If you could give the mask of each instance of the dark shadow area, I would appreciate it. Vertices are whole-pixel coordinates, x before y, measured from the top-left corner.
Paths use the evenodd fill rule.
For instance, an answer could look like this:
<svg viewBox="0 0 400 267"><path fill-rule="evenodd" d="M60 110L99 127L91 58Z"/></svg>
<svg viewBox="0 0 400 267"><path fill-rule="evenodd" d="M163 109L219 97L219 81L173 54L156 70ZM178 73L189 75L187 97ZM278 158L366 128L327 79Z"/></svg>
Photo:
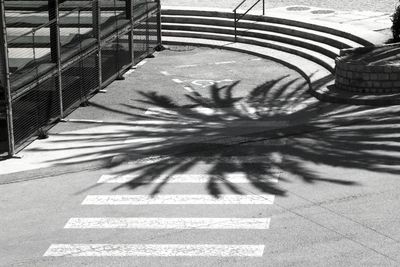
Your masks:
<svg viewBox="0 0 400 267"><path fill-rule="evenodd" d="M240 186L230 181L229 176L233 173L240 173L255 187L262 192L283 196L287 193L283 186L295 177L309 184L323 182L346 186L353 186L358 184L347 177L339 178L318 172L309 166L315 165L347 169L355 169L394 174L400 174L398 163L398 144L399 122L398 113L390 109L362 106L348 106L318 102L308 94L308 83L301 79L284 76L275 80L269 80L252 89L247 95L238 98L234 93L239 81L226 85L213 85L208 87L208 91L200 93L194 89L185 95L190 104L181 105L173 98L156 91L139 91L136 99L138 106L125 104L124 110L103 106L93 102L90 106L118 115L131 115L125 123L105 123L101 124L118 127L126 126L122 136L114 133L99 133L91 142L113 141L127 144L121 148L105 145L101 148L108 153L125 155L122 163L130 162L130 167L120 171L113 171L113 175L122 176L130 175L131 179L127 183L116 185L114 189L126 188L135 189L141 186L152 184L152 195L160 193L164 185L176 176L186 173L200 164L209 167L204 171L208 176L207 189L210 194L217 197L225 190L238 194L244 194ZM78 140L90 140L95 134L89 136L80 135ZM273 179L279 179L280 185L275 184ZM134 111L142 115L133 115ZM82 157L91 155L82 153ZM290 178L281 173L290 174ZM150 108L140 108L144 105Z"/></svg>

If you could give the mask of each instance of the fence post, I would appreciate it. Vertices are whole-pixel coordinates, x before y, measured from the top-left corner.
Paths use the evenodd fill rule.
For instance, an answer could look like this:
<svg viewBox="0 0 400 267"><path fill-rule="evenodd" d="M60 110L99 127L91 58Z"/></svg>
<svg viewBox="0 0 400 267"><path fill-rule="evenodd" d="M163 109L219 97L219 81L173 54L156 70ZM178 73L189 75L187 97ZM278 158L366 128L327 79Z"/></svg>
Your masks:
<svg viewBox="0 0 400 267"><path fill-rule="evenodd" d="M126 17L130 22L129 42L129 45L131 60L132 65L134 65L134 30L133 11L133 0L126 0Z"/></svg>
<svg viewBox="0 0 400 267"><path fill-rule="evenodd" d="M265 15L265 0L263 0L263 15Z"/></svg>
<svg viewBox="0 0 400 267"><path fill-rule="evenodd" d="M149 54L150 50L149 39L149 6L148 8L149 3L147 1L145 2L146 6L146 21L145 19L146 27L146 49L147 57L151 56Z"/></svg>
<svg viewBox="0 0 400 267"><path fill-rule="evenodd" d="M102 64L101 43L101 22L100 18L101 16L101 12L100 5L98 0L93 0L92 3L92 23L94 36L97 40L98 50L97 54L98 54L97 62L98 66L98 74L99 86L99 90L102 89Z"/></svg>
<svg viewBox="0 0 400 267"><path fill-rule="evenodd" d="M157 42L158 44L156 48L155 47L156 51L161 51L165 49L163 45L162 44L162 25L161 8L161 0L157 0L157 36Z"/></svg>
<svg viewBox="0 0 400 267"><path fill-rule="evenodd" d="M57 86L59 93L60 117L62 118L64 117L63 100L62 88L61 69L61 43L60 38L59 15L59 0L48 0L48 9L49 21L55 20L55 23L50 23L50 42L51 56L52 62L57 64L58 77L57 78Z"/></svg>
<svg viewBox="0 0 400 267"><path fill-rule="evenodd" d="M11 157L15 155L15 146L14 133L13 118L12 101L10 83L10 77L8 57L7 34L6 24L5 19L5 11L4 0L0 0L0 26L1 30L0 39L0 79L1 85L5 91L6 105L7 118L8 138L8 153Z"/></svg>
<svg viewBox="0 0 400 267"><path fill-rule="evenodd" d="M237 42L237 12L235 8L234 13L234 32L235 42Z"/></svg>

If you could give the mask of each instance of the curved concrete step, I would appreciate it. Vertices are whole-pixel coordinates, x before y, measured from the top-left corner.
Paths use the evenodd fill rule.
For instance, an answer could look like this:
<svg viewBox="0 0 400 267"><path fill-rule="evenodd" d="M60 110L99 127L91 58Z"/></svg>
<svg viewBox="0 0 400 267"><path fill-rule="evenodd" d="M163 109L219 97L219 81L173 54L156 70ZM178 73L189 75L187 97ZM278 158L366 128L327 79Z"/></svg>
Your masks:
<svg viewBox="0 0 400 267"><path fill-rule="evenodd" d="M311 95L321 101L341 104L362 105L377 106L381 106L400 105L400 93L387 94L383 95L372 95L366 94L356 93L345 91L340 90L335 88L334 84L333 82L321 87L317 88L313 88L309 91Z"/></svg>
<svg viewBox="0 0 400 267"><path fill-rule="evenodd" d="M280 42L301 47L317 52L334 59L339 55L340 51L339 49L330 45L323 43L318 42L304 38L280 33L272 32L251 29L241 28L237 28L237 36L250 37ZM182 31L198 33L199 32L214 33L230 35L234 36L235 30L231 27L226 27L205 25L189 24L185 24L163 23L163 32L168 34L167 31Z"/></svg>
<svg viewBox="0 0 400 267"><path fill-rule="evenodd" d="M304 38L308 40L327 44L339 49L358 47L362 45L346 38L345 38L332 34L299 27L295 26L273 23L258 21L254 21L243 19L237 23L237 27L240 28L256 30L260 30L272 33L284 34L290 36ZM234 29L233 19L231 19L216 17L190 16L178 15L167 15L163 14L162 16L163 24L170 25L175 25L183 27L187 27L187 25L196 25L219 26Z"/></svg>
<svg viewBox="0 0 400 267"><path fill-rule="evenodd" d="M271 23L282 25L293 26L330 34L351 40L363 46L368 46L383 43L387 38L381 34L358 27L331 22L308 19L301 16L290 15L282 13L269 13L268 12L263 16L249 13L245 17L246 20ZM162 15L169 15L192 16L206 17L233 18L233 11L228 9L204 8L195 9L188 7L172 7L164 6L162 9Z"/></svg>
<svg viewBox="0 0 400 267"><path fill-rule="evenodd" d="M170 36L165 36L163 39L163 43L168 45L186 45L205 46L230 50L245 53L275 61L294 70L303 76L309 84L311 90L317 90L333 81L334 77L330 71L324 68L320 65L303 57L291 53L267 47L251 44L238 42L234 43L230 41L217 40L202 38L193 38Z"/></svg>
<svg viewBox="0 0 400 267"><path fill-rule="evenodd" d="M206 39L202 39L178 37L170 37L168 36L164 38L164 44L177 45L186 45L205 46L230 50L249 54L263 58L273 60L296 71L304 77L309 84L309 93L313 96L321 101L343 104L362 105L381 106L396 105L400 104L399 94L385 95L380 96L372 95L364 95L341 91L334 88L334 76L327 70L320 67L320 65L296 55L273 49L249 44L239 43Z"/></svg>
<svg viewBox="0 0 400 267"><path fill-rule="evenodd" d="M275 41L251 37L244 37L240 36L237 38L237 42L262 47L269 48L296 55L304 58L314 62L323 67L333 74L334 68L335 63L333 59L315 51L294 45L279 42ZM166 36L177 37L181 37L197 39L201 39L216 40L235 43L234 36L225 34L209 33L202 32L180 31L163 31L163 43Z"/></svg>

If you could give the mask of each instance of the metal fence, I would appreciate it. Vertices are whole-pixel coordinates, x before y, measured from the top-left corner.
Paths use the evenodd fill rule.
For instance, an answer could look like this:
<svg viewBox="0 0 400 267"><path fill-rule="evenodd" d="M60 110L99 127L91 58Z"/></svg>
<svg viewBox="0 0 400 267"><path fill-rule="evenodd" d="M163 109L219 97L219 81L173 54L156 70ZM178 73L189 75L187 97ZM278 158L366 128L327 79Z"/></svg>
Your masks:
<svg viewBox="0 0 400 267"><path fill-rule="evenodd" d="M92 94L121 76L129 68L154 52L157 47L161 47L161 37L160 0L112 0L72 1L62 0L30 1L26 0L14 1L0 0L0 27L2 31L0 35L0 154L13 155L48 128L51 123L64 117L81 104L87 101Z"/></svg>

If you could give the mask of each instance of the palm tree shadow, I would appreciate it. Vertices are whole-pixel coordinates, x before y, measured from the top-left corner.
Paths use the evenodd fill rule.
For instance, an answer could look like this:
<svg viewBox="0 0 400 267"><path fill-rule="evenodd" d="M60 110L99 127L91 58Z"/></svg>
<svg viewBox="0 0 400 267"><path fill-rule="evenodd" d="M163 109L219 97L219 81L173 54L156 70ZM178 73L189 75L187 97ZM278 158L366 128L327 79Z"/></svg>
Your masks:
<svg viewBox="0 0 400 267"><path fill-rule="evenodd" d="M366 106L352 107L317 102L308 92L308 83L302 79L283 76L274 80L269 80L257 86L244 96L237 96L236 91L239 81L224 86L210 85L208 95L202 94L194 90L185 95L191 104L180 105L173 98L154 91L139 91L136 101L150 106L143 115L132 116L132 121L154 121L149 125L145 124L150 129L132 129L123 133L135 139L147 138L154 141L148 142L135 142L122 148L110 148L107 153L123 153L135 163L132 167L112 172L116 177L129 176L129 181L115 186L113 190L128 188L132 190L145 186L152 186L151 195L159 194L168 183L177 182L182 176L196 169L200 165L208 168L205 172L206 186L208 193L217 198L226 191L236 194L245 194L247 189L240 184L250 184L259 191L284 197L288 193L281 185L291 182L284 173L310 184L323 182L346 186L358 185L357 182L341 177L325 177L306 165L309 164L373 171L383 173L400 174L399 170L395 168L397 146L394 142L398 141L397 137L391 137L398 132L396 113L387 109L374 113L376 120L363 116L363 112L374 111L375 108ZM126 108L138 109L133 105L126 105ZM110 135L105 138L112 141L115 137ZM116 113L108 107L97 106ZM283 181L278 185L276 179Z"/></svg>
<svg viewBox="0 0 400 267"><path fill-rule="evenodd" d="M223 158L247 155L250 157L254 155L262 156L270 162L242 162L238 160L234 163L228 163L215 160L206 162L213 166L208 172L209 177L207 188L211 195L218 197L222 194L222 187L236 194L243 194L242 190L234 183L230 182L228 177L230 173L235 172L244 174L249 183L263 192L283 196L287 193L276 184L270 181L274 179L278 179L282 169L286 168L277 163L272 161L271 155L280 151L281 147L270 143L259 144L264 132L258 133L256 145L250 147L246 146L249 141L235 141L231 144L221 144L214 138L207 141L210 143L200 143L196 140L179 146L181 158L189 158L189 160L178 162L165 161L161 164L157 163L157 167L151 166L146 170L143 169L138 178L132 180L128 183L117 188L128 186L132 189L139 187L144 179L151 184L162 173L169 173L152 191L152 195L159 193L162 187L177 174L186 172L205 158ZM279 100L279 105L285 104L289 109L293 104L293 92L288 93L289 89L298 83L298 79L288 79L280 85L279 90L276 89L276 85L288 77L284 76L278 79L261 84L252 90L246 98L246 102L254 106L271 104ZM248 114L244 114L235 108L235 104L244 98L232 98L232 92L238 81L228 86L219 87L215 85L209 88L211 97L207 98L197 93L186 96L194 101L195 106L199 106L217 109L229 109L229 115L234 116L238 119L249 118ZM355 185L356 182L322 178L298 166L290 166L294 173L302 175L306 182L322 181L346 185ZM175 104L173 104L176 119L184 117L204 121L210 121L210 116L199 113L188 113L182 108ZM161 106L165 101L160 102L160 97L151 97L148 93L146 103L156 106ZM232 120L223 122L224 129L231 129L235 126ZM222 120L224 111L211 116L211 120ZM301 90L307 84L301 81L295 88ZM295 90L298 97L305 92ZM313 111L313 106L303 111L308 112ZM265 112L264 117L269 118L270 114ZM255 140L254 132L250 142ZM260 179L268 175L270 179ZM220 93L226 90L224 96ZM275 117L280 115L275 113ZM270 171L275 168L275 172ZM259 116L258 120L263 119ZM223 136L219 138L227 138Z"/></svg>

